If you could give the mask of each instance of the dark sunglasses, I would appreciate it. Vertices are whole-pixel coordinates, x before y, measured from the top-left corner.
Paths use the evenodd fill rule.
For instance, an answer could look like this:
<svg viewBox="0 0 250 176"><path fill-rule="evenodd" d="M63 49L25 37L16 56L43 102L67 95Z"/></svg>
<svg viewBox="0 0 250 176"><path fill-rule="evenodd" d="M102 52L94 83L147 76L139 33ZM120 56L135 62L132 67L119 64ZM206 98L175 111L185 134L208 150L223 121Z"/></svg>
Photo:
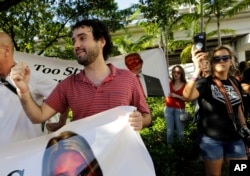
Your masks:
<svg viewBox="0 0 250 176"><path fill-rule="evenodd" d="M230 58L231 59L230 55L225 55L221 56L217 56L213 57L213 61L217 63L221 61L222 59L223 62L227 62Z"/></svg>
<svg viewBox="0 0 250 176"><path fill-rule="evenodd" d="M173 71L173 73L180 74L182 73L179 71Z"/></svg>

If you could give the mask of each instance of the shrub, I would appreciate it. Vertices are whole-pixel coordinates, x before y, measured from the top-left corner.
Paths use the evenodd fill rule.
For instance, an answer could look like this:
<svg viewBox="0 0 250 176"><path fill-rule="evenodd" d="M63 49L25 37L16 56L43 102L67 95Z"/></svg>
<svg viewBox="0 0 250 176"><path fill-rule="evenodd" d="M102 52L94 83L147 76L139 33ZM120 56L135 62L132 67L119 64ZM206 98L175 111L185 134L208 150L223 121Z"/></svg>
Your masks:
<svg viewBox="0 0 250 176"><path fill-rule="evenodd" d="M174 176L184 176L188 175L197 176L205 175L204 171L203 164L198 157L196 143L196 125L191 121L186 122L184 134L185 136L183 141L176 141L172 144L167 144L166 137L166 125L163 113L164 105L164 97L151 97L146 99L147 100L151 110L152 118L152 125L149 127L144 129L140 132L146 146L152 158L157 176L167 176L165 175ZM186 109L189 113L193 115L193 105L187 102Z"/></svg>

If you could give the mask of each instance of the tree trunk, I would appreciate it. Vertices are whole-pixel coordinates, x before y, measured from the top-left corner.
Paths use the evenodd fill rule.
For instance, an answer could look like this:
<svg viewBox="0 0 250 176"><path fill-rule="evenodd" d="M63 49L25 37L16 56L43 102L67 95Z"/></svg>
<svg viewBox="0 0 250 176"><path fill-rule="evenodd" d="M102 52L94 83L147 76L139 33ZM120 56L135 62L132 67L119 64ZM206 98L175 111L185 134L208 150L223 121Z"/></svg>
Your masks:
<svg viewBox="0 0 250 176"><path fill-rule="evenodd" d="M220 27L220 19L221 18L217 17L217 26L218 40L218 46L221 46L222 44L221 36Z"/></svg>

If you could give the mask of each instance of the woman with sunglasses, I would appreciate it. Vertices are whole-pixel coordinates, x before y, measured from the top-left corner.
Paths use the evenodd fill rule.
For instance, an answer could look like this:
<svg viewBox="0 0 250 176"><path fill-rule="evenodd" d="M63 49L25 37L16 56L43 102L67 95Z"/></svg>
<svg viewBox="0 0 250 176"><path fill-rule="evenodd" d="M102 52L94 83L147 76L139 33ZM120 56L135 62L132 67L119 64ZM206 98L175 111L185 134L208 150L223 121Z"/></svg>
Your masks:
<svg viewBox="0 0 250 176"><path fill-rule="evenodd" d="M231 76L235 67L235 61L233 57L233 53L229 47L225 46L219 46L212 51L209 56L211 69L211 75L205 78L197 79L201 71L200 62L207 57L207 53L200 52L193 47L192 50L192 60L195 66L195 70L192 77L185 87L183 92L183 96L188 102L198 98L199 108L199 114L200 118L197 124L199 149L199 151L205 165L206 175L220 176L224 159L229 166L230 160L247 160L246 148L243 142L237 132L233 123L232 116L236 119L238 125L249 131L247 128L241 105L242 103L240 91L241 91L240 85L235 78ZM232 113L229 116L227 104L231 104ZM223 93L219 87L224 87L225 93Z"/></svg>
<svg viewBox="0 0 250 176"><path fill-rule="evenodd" d="M178 140L181 140L183 137L184 125L180 118L181 113L185 110L185 103L182 94L184 88L186 83L185 73L183 68L179 65L177 65L172 68L172 77L170 77L170 84L169 82L170 89L170 93L165 99L164 116L166 121L167 131L167 142L171 144L174 140L174 130L176 126Z"/></svg>

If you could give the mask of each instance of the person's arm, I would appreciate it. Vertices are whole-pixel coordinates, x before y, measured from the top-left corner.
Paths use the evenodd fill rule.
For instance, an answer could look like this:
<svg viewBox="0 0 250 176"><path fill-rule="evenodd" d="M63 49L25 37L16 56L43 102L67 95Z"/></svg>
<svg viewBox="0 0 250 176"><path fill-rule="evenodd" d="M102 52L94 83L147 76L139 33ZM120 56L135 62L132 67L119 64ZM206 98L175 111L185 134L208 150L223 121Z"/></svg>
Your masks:
<svg viewBox="0 0 250 176"><path fill-rule="evenodd" d="M48 119L55 114L56 114L56 111L52 108L46 104L44 103L40 106L34 101L29 91L28 83L30 78L30 69L23 63L19 63L14 66L11 70L10 76L17 89L17 92L23 107L23 108L27 115L33 123L39 123L43 122Z"/></svg>
<svg viewBox="0 0 250 176"><path fill-rule="evenodd" d="M241 83L241 85L243 93L250 94L250 84L245 83Z"/></svg>
<svg viewBox="0 0 250 176"><path fill-rule="evenodd" d="M196 80L200 77L201 69L200 64L202 59L206 59L207 55L207 53L198 52L201 50L195 50L195 48L193 45L191 53L192 55L192 60L194 64L194 68L195 70L192 76L188 82L187 82L183 91L183 98L187 101L192 101L198 98L199 97L199 93L197 89L196 88Z"/></svg>
<svg viewBox="0 0 250 176"><path fill-rule="evenodd" d="M146 113L142 113L142 128L147 127L151 125L152 119L151 114Z"/></svg>
<svg viewBox="0 0 250 176"><path fill-rule="evenodd" d="M243 111L241 106L239 106L238 111L238 117L240 125L240 126L244 128L245 127L247 127L246 119L245 119Z"/></svg>
<svg viewBox="0 0 250 176"><path fill-rule="evenodd" d="M181 100L185 101L184 97L180 95L173 93L169 93L169 96L180 99Z"/></svg>
<svg viewBox="0 0 250 176"><path fill-rule="evenodd" d="M248 94L250 93L250 68L247 68L243 73L243 75L240 81L241 83L241 85L243 93Z"/></svg>
<svg viewBox="0 0 250 176"><path fill-rule="evenodd" d="M199 76L199 72L197 71L196 70L193 74L192 78L187 82L183 91L183 97L185 101L192 101L198 98L199 97L199 93L196 87L196 80L197 80Z"/></svg>
<svg viewBox="0 0 250 176"><path fill-rule="evenodd" d="M25 112L32 122L33 123L39 123L43 122L47 120L51 117L57 113L56 111L45 103L44 103L40 106L36 104L36 103L31 96L31 95L28 90L26 93L18 93L21 101L21 103Z"/></svg>
<svg viewBox="0 0 250 176"><path fill-rule="evenodd" d="M243 110L241 106L239 106L238 111L238 117L241 128L241 132L242 130L245 135L250 135L250 131L247 125L246 120L244 116ZM250 154L250 146L248 145L245 146L248 147L247 151L248 157Z"/></svg>

